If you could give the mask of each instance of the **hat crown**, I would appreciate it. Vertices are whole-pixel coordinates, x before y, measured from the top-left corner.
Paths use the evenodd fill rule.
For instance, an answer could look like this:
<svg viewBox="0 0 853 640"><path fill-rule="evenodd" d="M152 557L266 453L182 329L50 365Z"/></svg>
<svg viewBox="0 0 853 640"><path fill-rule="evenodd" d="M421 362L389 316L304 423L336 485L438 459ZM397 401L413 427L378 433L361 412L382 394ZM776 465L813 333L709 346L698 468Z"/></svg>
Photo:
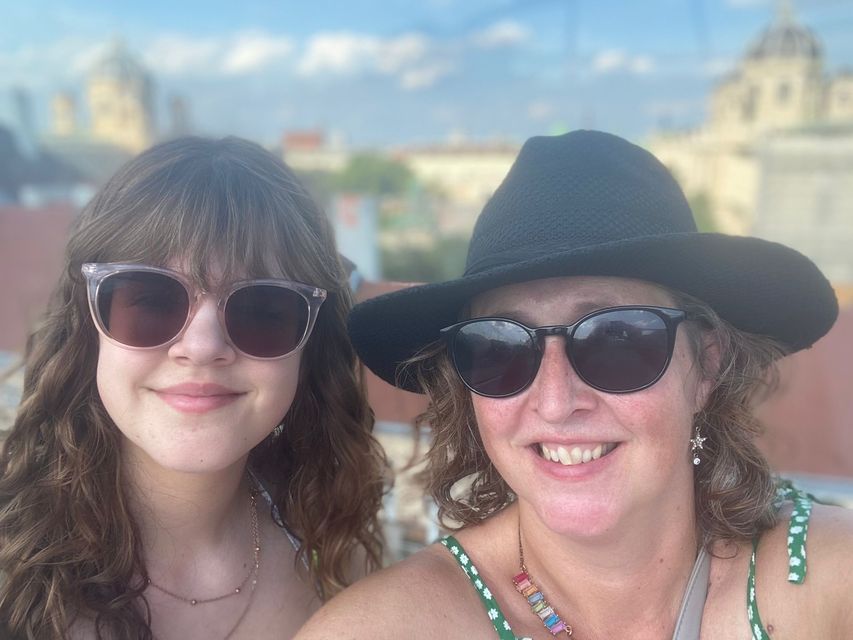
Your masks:
<svg viewBox="0 0 853 640"><path fill-rule="evenodd" d="M684 194L668 170L649 152L616 136L596 131L576 131L559 136L533 137L525 143L511 169L478 218L469 247L465 273L471 275L520 261L560 252L583 250L609 243L645 237L697 231L696 225Z"/></svg>

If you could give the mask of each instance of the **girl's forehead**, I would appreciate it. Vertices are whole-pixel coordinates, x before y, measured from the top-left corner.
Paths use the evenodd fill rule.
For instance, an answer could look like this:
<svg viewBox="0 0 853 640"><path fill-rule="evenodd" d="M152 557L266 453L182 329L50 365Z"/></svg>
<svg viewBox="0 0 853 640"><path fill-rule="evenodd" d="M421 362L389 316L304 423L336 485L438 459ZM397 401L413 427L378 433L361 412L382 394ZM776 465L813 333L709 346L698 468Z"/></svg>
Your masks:
<svg viewBox="0 0 853 640"><path fill-rule="evenodd" d="M169 258L163 266L180 273L201 285L213 288L239 280L259 278L281 278L292 279L275 259L270 258L259 264L249 264L245 261L234 259L229 260L221 253L212 253L205 256L190 257L186 255Z"/></svg>

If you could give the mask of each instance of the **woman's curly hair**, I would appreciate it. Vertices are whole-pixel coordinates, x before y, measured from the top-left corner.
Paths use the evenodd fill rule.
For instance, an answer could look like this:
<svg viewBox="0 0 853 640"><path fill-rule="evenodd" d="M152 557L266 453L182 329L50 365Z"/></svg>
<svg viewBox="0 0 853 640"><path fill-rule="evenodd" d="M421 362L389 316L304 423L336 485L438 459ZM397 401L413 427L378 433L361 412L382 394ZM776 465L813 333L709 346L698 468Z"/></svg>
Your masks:
<svg viewBox="0 0 853 640"><path fill-rule="evenodd" d="M208 284L211 261L215 258L226 281L238 277L264 277L276 272L326 289L329 293L303 353L297 397L277 428L250 453L249 465L271 488L275 503L301 541L296 560L297 570L306 560L311 579L325 598L346 586L354 558L365 558L366 570L379 566L382 548L377 516L385 483L386 459L372 433L373 422L354 352L346 336L345 320L352 303L347 278L336 250L331 225L289 168L258 145L235 138L216 140L188 137L155 146L125 165L94 198L74 223L62 273L44 319L27 341L23 398L0 457L0 636L7 638L65 638L78 615L92 621L99 638L151 638L150 615L140 579L146 576L138 526L128 505L128 489L123 481L119 433L100 400L96 385L98 335L89 313L81 265L86 262L137 262L161 266L179 260L199 285Z"/></svg>
<svg viewBox="0 0 853 640"><path fill-rule="evenodd" d="M694 468L696 526L708 543L715 540L747 540L775 524L775 486L769 466L754 442L763 429L753 413L755 402L776 388L778 376L775 363L785 352L783 347L769 338L740 331L718 316L707 304L680 292L668 291L676 307L685 310L688 320L684 324L691 349L703 375L714 383L705 407L694 417L694 427L698 425L705 438L702 463ZM417 425L431 430L432 440L421 477L429 493L437 503L440 522L451 528L477 524L511 504L516 497L487 455L478 430L469 392L460 380L443 343L435 341L402 365L428 394L430 403L425 413L418 417ZM688 457L689 444L685 441L685 461Z"/></svg>

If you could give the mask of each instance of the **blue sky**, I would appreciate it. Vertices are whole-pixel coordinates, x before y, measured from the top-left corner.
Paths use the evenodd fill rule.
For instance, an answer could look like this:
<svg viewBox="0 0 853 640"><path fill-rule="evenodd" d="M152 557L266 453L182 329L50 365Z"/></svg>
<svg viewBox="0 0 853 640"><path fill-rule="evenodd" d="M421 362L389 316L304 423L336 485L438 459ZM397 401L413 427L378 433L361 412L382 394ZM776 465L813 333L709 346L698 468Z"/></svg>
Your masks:
<svg viewBox="0 0 853 640"><path fill-rule="evenodd" d="M478 0L292 1L150 0L133 4L93 0L31 0L27 2L0 0L0 97L16 86L28 89L36 106L40 126L46 126L50 95L60 89L74 91L82 103L85 73L113 37L120 36L155 77L159 121L165 126L165 104L171 95L180 94L189 104L192 121L197 131L213 135L234 133L272 144L288 129L323 128L357 147L434 142L461 135L476 140L507 138L514 140L559 129L593 126L639 139L660 122L686 127L701 120L710 88L773 18L776 4L768 0L646 0L638 3L603 0ZM797 19L814 30L823 42L828 73L853 65L853 0L804 0L793 3Z"/></svg>

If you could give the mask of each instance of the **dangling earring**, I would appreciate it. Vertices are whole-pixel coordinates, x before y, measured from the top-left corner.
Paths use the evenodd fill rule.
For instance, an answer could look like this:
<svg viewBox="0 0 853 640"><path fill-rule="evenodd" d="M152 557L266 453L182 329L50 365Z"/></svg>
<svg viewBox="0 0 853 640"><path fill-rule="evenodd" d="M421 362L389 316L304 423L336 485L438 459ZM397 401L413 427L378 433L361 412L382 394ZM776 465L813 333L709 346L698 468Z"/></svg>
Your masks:
<svg viewBox="0 0 853 640"><path fill-rule="evenodd" d="M707 438L700 435L699 425L697 424L695 428L694 437L690 439L691 447L691 452L693 456L693 465L699 465L701 461L699 455L699 451L704 449L703 443Z"/></svg>

